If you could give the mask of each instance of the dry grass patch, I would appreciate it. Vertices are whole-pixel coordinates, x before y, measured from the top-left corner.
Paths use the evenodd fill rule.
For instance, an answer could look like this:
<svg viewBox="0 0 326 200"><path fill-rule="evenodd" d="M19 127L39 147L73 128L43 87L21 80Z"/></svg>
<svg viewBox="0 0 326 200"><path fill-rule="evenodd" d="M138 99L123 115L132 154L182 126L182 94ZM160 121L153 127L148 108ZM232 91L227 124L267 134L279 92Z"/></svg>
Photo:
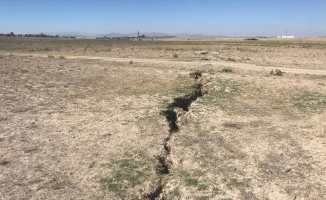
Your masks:
<svg viewBox="0 0 326 200"><path fill-rule="evenodd" d="M65 199L146 199L157 195L157 199L322 199L325 195L325 117L325 87L321 84L324 76L292 75L288 73L280 77L270 77L268 71L256 72L238 69L232 73L218 73L227 67L207 64L195 66L190 63L155 63L128 62L136 57L174 59L171 54L178 54L178 60L197 60L206 56L210 59L235 58L237 62L266 63L285 65L291 60L294 50L302 60L302 42L258 41L152 41L135 42L117 41L6 39L0 38L2 51L26 51L34 49L46 53L43 58L10 55L1 56L0 69L0 107L0 130L2 134L0 140L0 166L2 173L0 193L4 199L34 198ZM191 102L191 106L181 112L178 132L171 132L165 116L159 115L177 98L194 92L194 84L199 85L203 96ZM127 57L126 62L77 59L68 59L72 55L87 55ZM162 175L157 173L159 166L158 159L163 153L169 165L169 173ZM67 59L48 59L45 49L51 47L51 54L61 51ZM320 53L321 44L307 44L312 57ZM206 72L196 80L188 76L193 71ZM300 68L315 64L306 59L299 63ZM21 44L31 44L36 41L35 46L18 49ZM206 51L204 55L193 51ZM251 59L242 61L239 56ZM318 62L322 63L324 58L320 56ZM314 68L322 66L318 63ZM281 54L280 59L274 59ZM187 116L187 120L180 119Z"/></svg>

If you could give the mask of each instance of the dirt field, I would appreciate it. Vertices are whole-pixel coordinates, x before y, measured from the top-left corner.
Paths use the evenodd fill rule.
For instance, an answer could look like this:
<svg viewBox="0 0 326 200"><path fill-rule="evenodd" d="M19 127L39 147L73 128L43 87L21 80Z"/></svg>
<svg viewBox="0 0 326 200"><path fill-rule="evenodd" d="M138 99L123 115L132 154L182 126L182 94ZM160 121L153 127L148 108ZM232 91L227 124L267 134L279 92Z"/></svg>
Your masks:
<svg viewBox="0 0 326 200"><path fill-rule="evenodd" d="M129 41L11 38L0 38L0 199L234 199L325 199L326 192L326 39L298 39L245 41L241 39L181 39ZM284 73L281 77L269 74L272 69L281 69Z"/></svg>

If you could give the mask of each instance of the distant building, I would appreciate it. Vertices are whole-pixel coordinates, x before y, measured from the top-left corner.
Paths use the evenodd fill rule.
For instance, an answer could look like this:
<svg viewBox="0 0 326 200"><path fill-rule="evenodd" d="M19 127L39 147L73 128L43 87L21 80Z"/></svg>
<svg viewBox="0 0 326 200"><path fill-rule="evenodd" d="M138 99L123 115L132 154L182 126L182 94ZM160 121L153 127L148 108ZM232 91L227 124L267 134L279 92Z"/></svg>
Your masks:
<svg viewBox="0 0 326 200"><path fill-rule="evenodd" d="M96 37L88 36L77 36L76 39L96 39Z"/></svg>
<svg viewBox="0 0 326 200"><path fill-rule="evenodd" d="M277 38L295 38L295 36L277 36Z"/></svg>

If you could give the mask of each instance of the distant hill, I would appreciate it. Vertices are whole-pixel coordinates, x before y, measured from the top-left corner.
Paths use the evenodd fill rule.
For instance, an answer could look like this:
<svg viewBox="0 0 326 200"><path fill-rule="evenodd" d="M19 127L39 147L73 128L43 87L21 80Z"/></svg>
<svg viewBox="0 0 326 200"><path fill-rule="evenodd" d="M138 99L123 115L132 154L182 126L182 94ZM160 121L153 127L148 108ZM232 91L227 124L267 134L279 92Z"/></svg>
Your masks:
<svg viewBox="0 0 326 200"><path fill-rule="evenodd" d="M222 38L229 37L227 36L219 35L215 35L199 34L192 34L185 33L181 34L177 34L174 36L179 37L202 37L200 38L209 37Z"/></svg>
<svg viewBox="0 0 326 200"><path fill-rule="evenodd" d="M80 32L46 32L45 34L49 35L53 35L66 36L82 36L84 35Z"/></svg>
<svg viewBox="0 0 326 200"><path fill-rule="evenodd" d="M119 33L109 33L105 34L96 34L91 36L100 37L105 37L103 36L112 37L137 37L138 33L123 34ZM173 35L163 33L149 32L143 32L139 34L141 35L145 35L147 37L166 37L171 36Z"/></svg>
<svg viewBox="0 0 326 200"><path fill-rule="evenodd" d="M97 34L87 34L79 32L48 32L50 33L45 33L49 35L70 36L81 36L100 37L137 37L138 33L137 32L133 33L126 34L118 33ZM177 34L171 34L152 32L140 32L140 35L145 35L145 37L169 37L173 36L178 37L202 37L200 38L207 37L229 37L227 36L221 35L217 35L197 34L191 34L187 33Z"/></svg>

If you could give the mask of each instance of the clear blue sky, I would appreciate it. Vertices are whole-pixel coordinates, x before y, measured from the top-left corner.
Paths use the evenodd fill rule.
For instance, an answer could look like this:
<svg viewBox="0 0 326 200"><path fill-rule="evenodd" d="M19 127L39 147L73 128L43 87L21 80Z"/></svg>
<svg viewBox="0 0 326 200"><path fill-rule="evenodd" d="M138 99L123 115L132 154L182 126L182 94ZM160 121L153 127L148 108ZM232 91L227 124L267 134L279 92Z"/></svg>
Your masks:
<svg viewBox="0 0 326 200"><path fill-rule="evenodd" d="M128 33L143 32L158 32L171 34L192 33L236 36L266 36L285 35L285 30L289 30L287 35L304 36L326 36L326 0L0 0L0 33L29 33L80 32L86 34Z"/></svg>

